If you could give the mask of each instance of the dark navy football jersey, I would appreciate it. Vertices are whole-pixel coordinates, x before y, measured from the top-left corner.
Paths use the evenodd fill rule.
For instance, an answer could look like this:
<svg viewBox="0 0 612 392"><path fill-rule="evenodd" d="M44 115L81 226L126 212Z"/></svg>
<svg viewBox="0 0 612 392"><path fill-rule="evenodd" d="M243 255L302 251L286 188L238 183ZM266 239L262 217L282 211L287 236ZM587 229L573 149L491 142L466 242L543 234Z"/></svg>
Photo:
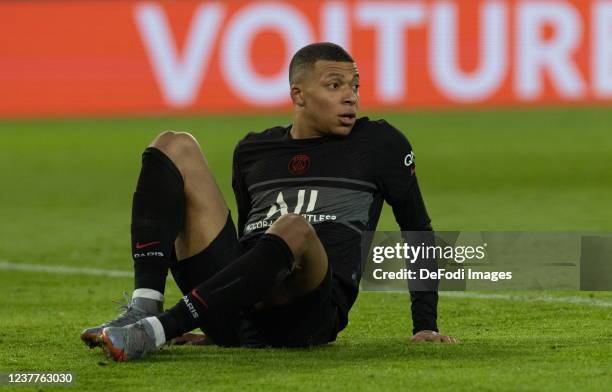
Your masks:
<svg viewBox="0 0 612 392"><path fill-rule="evenodd" d="M238 229L240 240L247 248L253 245L258 237L280 216L287 213L301 214L312 224L327 253L334 280L334 299L344 313L341 327L346 326L348 311L356 300L361 276L361 235L363 231L375 231L384 201L390 204L399 227L404 231L431 230L430 221L419 188L415 172L415 157L410 144L403 134L383 120L373 121L365 117L357 120L348 136L326 136L308 139L292 139L289 126L271 128L259 133L250 133L238 143L234 153L232 183L238 205ZM437 292L411 293L414 331L426 329L436 330Z"/></svg>

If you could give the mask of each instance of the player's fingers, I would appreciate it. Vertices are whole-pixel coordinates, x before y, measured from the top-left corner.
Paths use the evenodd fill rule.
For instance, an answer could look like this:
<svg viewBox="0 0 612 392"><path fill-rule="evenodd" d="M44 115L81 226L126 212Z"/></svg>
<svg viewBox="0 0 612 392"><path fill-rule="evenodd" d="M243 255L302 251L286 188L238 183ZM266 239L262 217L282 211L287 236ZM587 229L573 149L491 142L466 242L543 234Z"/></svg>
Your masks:
<svg viewBox="0 0 612 392"><path fill-rule="evenodd" d="M427 336L420 337L419 342L433 342L435 343L440 342L442 341L440 337L440 336L431 335L427 335Z"/></svg>
<svg viewBox="0 0 612 392"><path fill-rule="evenodd" d="M411 341L416 343L423 342L433 342L453 344L459 343L459 340L451 336L442 335L438 334L419 334L411 338Z"/></svg>
<svg viewBox="0 0 612 392"><path fill-rule="evenodd" d="M167 344L172 345L184 345L185 343L185 341L179 338L174 338Z"/></svg>
<svg viewBox="0 0 612 392"><path fill-rule="evenodd" d="M171 345L184 345L188 341L181 336L178 337L174 338L168 343Z"/></svg>
<svg viewBox="0 0 612 392"><path fill-rule="evenodd" d="M172 345L204 345L208 344L206 335L197 333L186 333L182 335L173 339L171 342Z"/></svg>
<svg viewBox="0 0 612 392"><path fill-rule="evenodd" d="M454 344L458 343L458 340L455 338L451 336L443 336L443 340L441 340L445 343Z"/></svg>
<svg viewBox="0 0 612 392"><path fill-rule="evenodd" d="M187 345L208 345L208 344L205 338L203 338L199 340L190 341L185 344Z"/></svg>
<svg viewBox="0 0 612 392"><path fill-rule="evenodd" d="M416 335L418 336L413 336L411 339L412 342L417 343L425 342L429 339L425 336L421 335Z"/></svg>

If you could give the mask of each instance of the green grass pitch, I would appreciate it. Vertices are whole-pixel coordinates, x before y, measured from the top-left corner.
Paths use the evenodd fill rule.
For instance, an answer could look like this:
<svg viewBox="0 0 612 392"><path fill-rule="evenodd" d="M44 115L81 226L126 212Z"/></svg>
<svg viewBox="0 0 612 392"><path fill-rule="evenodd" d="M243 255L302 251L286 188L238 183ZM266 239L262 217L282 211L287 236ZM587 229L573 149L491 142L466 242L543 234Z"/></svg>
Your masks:
<svg viewBox="0 0 612 392"><path fill-rule="evenodd" d="M612 384L612 294L608 292L588 293L527 293L533 301L484 298L440 297L440 329L463 340L461 345L410 344L409 302L405 293L362 293L351 313L351 323L334 344L325 347L297 350L254 350L207 347L169 347L141 362L119 364L108 361L99 350L88 350L77 337L81 329L115 316L116 309L112 301L131 289L131 279L0 269L0 371L72 371L77 379L71 390L348 390L556 390L608 390ZM612 230L612 111L604 108L547 109L370 114L370 118L385 118L405 132L415 148L418 177L436 230ZM198 139L235 215L234 201L230 183L231 154L235 143L248 131L290 122L289 115L262 115L120 119L21 120L0 122L0 262L130 270L129 223L131 197L139 169L141 151L158 132L166 129L191 131ZM390 211L385 209L378 229L394 230L396 226ZM168 285L167 306L180 298L172 284ZM64 388L39 385L15 390L53 390ZM562 302L564 298L581 298L594 303ZM558 302L541 300L540 296L563 298Z"/></svg>

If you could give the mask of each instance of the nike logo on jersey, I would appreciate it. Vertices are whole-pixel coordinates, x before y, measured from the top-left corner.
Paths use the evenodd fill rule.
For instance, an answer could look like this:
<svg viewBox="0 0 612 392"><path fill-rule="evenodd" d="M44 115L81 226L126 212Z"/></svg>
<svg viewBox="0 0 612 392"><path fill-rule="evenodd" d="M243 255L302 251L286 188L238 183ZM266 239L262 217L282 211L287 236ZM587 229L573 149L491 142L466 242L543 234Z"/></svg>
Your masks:
<svg viewBox="0 0 612 392"><path fill-rule="evenodd" d="M155 242L141 243L137 242L135 245L135 248L139 250L142 249L158 244L160 244L160 241L153 241Z"/></svg>

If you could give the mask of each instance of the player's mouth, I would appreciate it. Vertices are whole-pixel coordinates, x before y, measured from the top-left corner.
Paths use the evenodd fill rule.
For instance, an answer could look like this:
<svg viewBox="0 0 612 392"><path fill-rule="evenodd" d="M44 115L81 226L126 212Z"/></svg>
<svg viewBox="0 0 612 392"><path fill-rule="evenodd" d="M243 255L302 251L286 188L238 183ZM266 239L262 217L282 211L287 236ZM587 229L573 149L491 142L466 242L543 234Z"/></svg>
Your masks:
<svg viewBox="0 0 612 392"><path fill-rule="evenodd" d="M345 126L349 126L354 124L356 118L356 114L354 113L344 113L340 115L339 114L340 122Z"/></svg>

